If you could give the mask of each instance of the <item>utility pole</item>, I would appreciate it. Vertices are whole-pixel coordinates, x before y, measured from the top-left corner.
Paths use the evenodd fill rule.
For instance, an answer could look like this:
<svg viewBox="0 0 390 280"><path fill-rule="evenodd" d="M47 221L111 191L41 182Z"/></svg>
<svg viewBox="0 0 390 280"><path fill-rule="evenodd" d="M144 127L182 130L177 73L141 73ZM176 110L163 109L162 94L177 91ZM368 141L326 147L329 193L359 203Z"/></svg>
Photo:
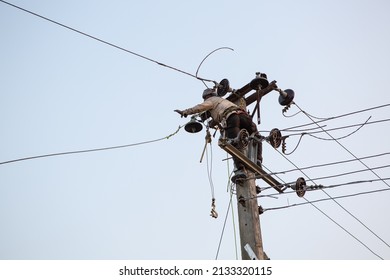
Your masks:
<svg viewBox="0 0 390 280"><path fill-rule="evenodd" d="M223 140L219 142L220 147L225 150L234 157L239 159L246 167L247 180L236 180L236 191L237 195L239 227L241 248L241 255L243 260L250 260L252 259L265 260L270 258L265 254L263 246L260 222L261 206L258 205L257 196L259 192L256 182L256 177L259 177L271 186L275 188L279 193L283 192L282 184L264 171L261 167L257 165L257 149L261 146L260 139L251 138L249 135L239 135L236 140L249 145L240 151ZM235 103L244 97L245 99L245 107L257 101L252 117L253 117L257 109L257 114L258 124L260 124L260 102L261 98L270 92L278 89L275 81L268 83L264 74L256 73L256 78L242 88L237 90L232 90L225 82L225 87L234 92L226 98ZM290 104L294 96L293 92L288 95L285 92L279 91L281 95L279 102L284 105ZM246 94L252 90L256 90L254 93L245 98Z"/></svg>
<svg viewBox="0 0 390 280"><path fill-rule="evenodd" d="M268 258L265 255L263 247L259 214L259 208L257 200L256 185L253 172L247 170L247 176L252 179L245 180L243 183L237 183L236 187L238 206L238 212L239 226L241 250L241 255L243 260L254 259L246 249L248 245L253 251L258 260L263 260ZM244 199L246 198L254 198L252 199Z"/></svg>
<svg viewBox="0 0 390 280"><path fill-rule="evenodd" d="M259 207L257 199L257 191L255 177L256 173L246 168L245 172L247 180L235 180L236 188L237 208L239 228L241 251L241 260L263 260L267 259L266 254L264 253L259 214ZM256 165L258 143L248 139L248 135L242 135L240 134L237 140L243 140L244 144L237 142L238 146L248 144L245 148L241 147L238 151L244 156L242 162L251 161ZM229 154L236 154L232 156L238 157L237 152L232 150ZM226 150L226 146L223 146L220 141L220 147ZM237 98L237 95L231 95L231 97ZM245 101L244 105L248 105ZM246 106L242 109L246 110Z"/></svg>
<svg viewBox="0 0 390 280"><path fill-rule="evenodd" d="M250 135L244 128L240 131L235 139L228 139L225 134L222 128L218 145L235 159L242 163L245 167L246 178L242 178L233 176L232 179L236 186L236 194L237 198L239 226L241 249L241 256L243 260L254 260L252 259L264 260L268 258L264 251L263 246L260 222L260 215L263 209L258 205L257 196L260 190L256 185L256 179L261 179L280 193L284 192L287 187L283 185L269 174L263 170L257 161L257 149L262 149L262 141L267 140L275 147L281 143L281 134L272 134L271 132L269 137L263 137L260 139L254 135ZM256 73L256 78L249 83L238 90L234 90L230 88L228 79L224 79L218 84L216 83L217 92L218 96L222 97L228 92L232 92L226 99L241 106L241 108L246 110L246 106L256 102L256 105L252 113L252 119L257 111L257 120L260 125L260 102L262 97L274 90L280 92L279 103L284 106L290 106L294 97L294 92L290 90L283 91L278 88L275 80L269 83L265 74ZM189 123L185 127L186 131L193 133L198 132L202 129L202 125L193 117ZM244 96L252 90L256 91L247 97ZM300 183L297 189L301 190L304 183ZM207 116L202 121L207 120Z"/></svg>

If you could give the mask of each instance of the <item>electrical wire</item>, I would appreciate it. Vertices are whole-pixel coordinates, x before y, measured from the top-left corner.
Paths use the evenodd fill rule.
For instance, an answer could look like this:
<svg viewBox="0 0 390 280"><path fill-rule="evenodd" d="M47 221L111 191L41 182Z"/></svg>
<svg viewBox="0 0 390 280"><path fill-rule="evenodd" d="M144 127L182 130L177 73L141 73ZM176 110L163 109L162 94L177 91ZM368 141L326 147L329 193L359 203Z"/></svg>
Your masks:
<svg viewBox="0 0 390 280"><path fill-rule="evenodd" d="M182 70L169 65L163 63L148 57L122 47L86 33L74 28L59 22L26 9L16 5L3 0L0 0L3 3L15 8L32 15L62 27L82 35L99 42L115 48L140 58L157 64L160 66L165 67L189 76L199 80L203 82L212 82L216 85L216 82L212 80L199 77L198 76Z"/></svg>
<svg viewBox="0 0 390 280"><path fill-rule="evenodd" d="M226 49L233 51L235 50L229 47L221 47L219 48L218 48L214 50L204 57L204 58L199 65L196 71L195 76L198 77L198 73L200 69L200 68L204 62L209 56L217 51L221 50ZM201 80L206 87L207 88L209 87L203 82L205 81Z"/></svg>
<svg viewBox="0 0 390 280"><path fill-rule="evenodd" d="M389 168L390 166L390 165L381 165L383 166L379 166L368 169L363 169L357 170L331 175L320 177L315 178L312 180L320 180L332 178L344 176L354 174L365 172L372 170L376 170L380 169ZM381 179L380 177L379 181Z"/></svg>
<svg viewBox="0 0 390 280"><path fill-rule="evenodd" d="M361 244L363 246L380 259L384 259L376 253L363 242L355 236L344 227L333 219L323 211L304 197L303 196L304 199L325 216L342 229L348 234ZM331 199L341 208L352 217L368 230L375 236L380 240L386 244L388 247L388 244L381 238L369 228L359 219L355 216L338 202L331 197L325 190L321 189L322 193L323 192ZM280 154L296 168L307 178L308 178L313 182L307 174L303 171L294 163L289 159L282 153L276 149L275 150Z"/></svg>
<svg viewBox="0 0 390 280"><path fill-rule="evenodd" d="M389 187L384 189L381 189L363 192L356 193L345 195L334 197L333 198L334 199L340 199L352 197L357 196L370 194L382 192L390 191ZM309 202L304 202L300 203L292 204L289 205L277 207L267 208L264 209L264 212L274 210L278 210L285 209L293 207L305 205L309 204ZM315 203L332 200L332 198L325 198L323 199L321 199L310 201L310 203ZM268 196L264 196L262 197L266 197Z"/></svg>
<svg viewBox="0 0 390 280"><path fill-rule="evenodd" d="M235 219L234 208L233 206L231 207L232 217L233 230L234 244L235 250L236 260L238 260L238 252L237 239L236 226ZM229 192L230 190L231 195L234 193L234 184L231 183L231 178L234 172L230 171L230 164L229 160L225 161L227 162L227 192ZM229 153L226 152L226 156L229 157ZM231 197L230 195L230 199L232 199L232 195Z"/></svg>
<svg viewBox="0 0 390 280"><path fill-rule="evenodd" d="M322 140L328 141L331 140L331 141L338 140L344 139L359 131L363 126L367 125L369 120L372 117L370 116L366 121L365 123L361 124L358 128L351 132L346 135L336 138L332 139L324 138L312 135L313 133L308 133L308 135L317 139ZM327 128L327 131L330 131L330 129L328 130ZM343 129L345 129L344 127Z"/></svg>
<svg viewBox="0 0 390 280"><path fill-rule="evenodd" d="M212 199L215 199L215 190L212 177L213 160L212 147L210 142L210 164L209 161L208 149L206 145L206 159L207 173L210 186Z"/></svg>
<svg viewBox="0 0 390 280"><path fill-rule="evenodd" d="M371 121L371 122L367 120L366 122L357 124L349 125L338 127L326 129L326 131L333 131L345 129L354 127L358 127L356 130L348 135L347 136L349 136L349 135L354 133L362 127L368 125L381 123L390 121L390 118L386 118L388 119L384 119L373 121ZM315 132L305 133L306 132L300 133L293 133L288 135L289 137L294 136L298 136L303 134L307 134L311 136L314 134L323 133L325 132L323 131L313 131ZM309 130L320 129L324 129L324 126L319 127L321 128L312 128ZM334 140L332 139L320 138L323 140ZM345 138L346 136L344 136L342 137ZM291 131L293 130L289 130L287 131ZM264 132L266 131L261 131Z"/></svg>
<svg viewBox="0 0 390 280"><path fill-rule="evenodd" d="M233 191L232 193L231 191L230 198L227 210L225 216L224 222L221 233L218 246L217 249L215 260L217 260L219 255L220 250L226 226L228 217L229 215L230 209L232 206L232 201ZM237 246L236 248L236 258L237 256Z"/></svg>
<svg viewBox="0 0 390 280"><path fill-rule="evenodd" d="M351 181L343 183L328 185L329 186L323 185L318 185L318 184L311 186L307 186L306 191L306 192L315 191L319 189L324 189L337 188L337 187L353 185L358 184L369 183L378 182L384 180L390 180L390 177L387 178L377 179L360 180L356 181ZM274 197L296 193L295 189L290 191L285 191L282 193L274 193L270 195L259 195L252 198L270 197ZM285 186L290 184L294 184L296 182L291 182L293 183L286 183L282 185L278 185L281 187L281 186ZM311 181L311 179L309 179L305 181ZM270 189L268 188L263 188L266 189Z"/></svg>
<svg viewBox="0 0 390 280"><path fill-rule="evenodd" d="M327 129L326 131L330 131L349 128L353 127L358 126L358 128L351 132L343 136L336 138L325 138L313 135L319 133L324 133L325 129L324 131L306 132L297 133L286 135L283 137L284 141L283 140L284 148L286 144L284 140L293 136L300 136L298 142L292 151L288 153L283 148L283 153L286 155L290 155L296 151L300 145L303 138L303 136L307 135L316 139L326 141L330 141L341 140L351 136L352 135L356 133L364 126L370 124L375 124L377 123L390 121L390 119L387 119L369 122L370 116L364 123L339 127L331 129ZM322 129L324 129L323 127L322 125Z"/></svg>
<svg viewBox="0 0 390 280"><path fill-rule="evenodd" d="M340 177L349 175L354 174L370 171L369 169L362 169L358 170L355 170L342 173L340 173L324 176L311 179L307 179L306 181L314 181L327 179L332 178ZM379 166L371 168L373 170L388 168L390 167L390 165L381 165L383 166ZM280 174L277 172L273 173L269 173L269 175ZM292 182L288 185L296 183L294 182ZM380 180L379 178L378 180Z"/></svg>
<svg viewBox="0 0 390 280"><path fill-rule="evenodd" d="M37 159L51 157L62 156L67 155L84 153L97 152L111 150L115 149L119 149L142 145L149 144L161 141L167 139L171 138L172 136L176 135L183 126L179 126L177 130L167 136L152 140L145 141L136 143L122 145L116 146L107 147L91 149L63 152L47 154L28 157L27 157L0 162L0 165L3 165L17 162Z"/></svg>
<svg viewBox="0 0 390 280"><path fill-rule="evenodd" d="M281 174L285 174L291 172L297 171L310 169L315 168L323 167L335 165L347 163L359 160L363 160L368 159L379 157L386 156L390 155L390 152L386 152L384 153L376 154L358 158L360 159L352 159L340 161L333 162L320 164L304 167L297 169L298 168L283 171L279 171L269 174L272 175Z"/></svg>
<svg viewBox="0 0 390 280"><path fill-rule="evenodd" d="M376 253L370 248L362 241L350 232L344 227L339 223L332 218L322 210L318 207L311 201L310 201L304 197L303 198L305 201L306 199L306 204L310 204L312 206L330 220L345 232L358 242L373 254L378 257L378 258L383 260L383 258ZM333 198L328 195L330 197L327 199L335 201L334 198ZM380 238L380 240L381 240L383 241L384 240Z"/></svg>
<svg viewBox="0 0 390 280"><path fill-rule="evenodd" d="M361 160L360 160L349 150L336 139L327 131L317 123L321 121L316 122L312 117L303 110L294 102L293 104L316 125L324 132L335 141L345 150L362 164L372 173L380 180L390 188L390 185L384 180L371 168L367 165ZM333 200L336 204L352 217L364 227L380 240L387 246L390 248L390 245L381 238L373 231L359 219L349 211L337 201ZM325 193L329 198L332 198L325 190L321 188L321 191ZM366 247L367 248L373 253L379 257L381 258L380 256L375 253L370 249ZM313 182L303 171L301 171L303 174Z"/></svg>
<svg viewBox="0 0 390 280"><path fill-rule="evenodd" d="M316 122L315 122L317 125L318 127L318 122L319 123L336 119L349 116L356 114L359 114L365 112L379 109L383 108L388 107L390 106L390 103L386 104L385 104L377 106L359 110L343 114L327 118L322 119ZM289 131L294 129L311 125L313 125L313 122L305 124L282 129L280 130L282 131ZM307 112L303 111L301 112L305 113ZM295 101L294 104L296 105Z"/></svg>
<svg viewBox="0 0 390 280"><path fill-rule="evenodd" d="M331 138L337 143L347 152L354 158L356 159L363 165L373 173L378 179L381 179L381 177L366 164L361 160L359 160L357 156L356 156L348 149L343 145L336 139L327 131L323 128L321 127L322 130ZM315 121L304 111L294 102L294 105L301 111L315 124L320 127L318 124L319 123ZM390 188L390 185L386 182L384 181L382 182Z"/></svg>
<svg viewBox="0 0 390 280"><path fill-rule="evenodd" d="M223 226L221 233L219 242L216 254L215 260L217 260L219 255L220 250L225 229L229 212L229 209L231 209L232 215L233 230L234 238L234 242L235 250L236 260L238 260L238 253L237 238L235 222L234 213L234 208L232 202L232 197L234 193L233 186L234 188L234 184L231 183L231 177L233 173L230 170L229 160L227 160L227 173L228 177L227 182L227 191L229 192L230 189L230 196L229 203Z"/></svg>

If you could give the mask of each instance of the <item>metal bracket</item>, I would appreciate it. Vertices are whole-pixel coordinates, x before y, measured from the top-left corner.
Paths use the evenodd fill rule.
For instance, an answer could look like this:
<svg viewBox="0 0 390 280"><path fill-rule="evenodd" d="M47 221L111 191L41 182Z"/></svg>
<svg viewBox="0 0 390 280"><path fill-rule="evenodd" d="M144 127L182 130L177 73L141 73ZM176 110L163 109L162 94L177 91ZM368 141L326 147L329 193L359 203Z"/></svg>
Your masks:
<svg viewBox="0 0 390 280"><path fill-rule="evenodd" d="M221 140L220 138L218 145L232 156L242 162L245 166L247 168L253 172L254 173L259 175L261 179L278 191L279 193L283 193L282 187L284 185L282 184L270 175L259 166L249 159L239 150L229 143L228 142L226 138L222 138Z"/></svg>

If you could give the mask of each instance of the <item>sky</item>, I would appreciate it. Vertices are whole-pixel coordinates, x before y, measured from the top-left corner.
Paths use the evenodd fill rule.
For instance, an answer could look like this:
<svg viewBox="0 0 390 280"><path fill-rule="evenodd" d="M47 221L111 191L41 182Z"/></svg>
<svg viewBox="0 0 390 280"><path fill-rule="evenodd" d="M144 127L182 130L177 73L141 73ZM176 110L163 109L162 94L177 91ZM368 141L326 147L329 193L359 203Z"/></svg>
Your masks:
<svg viewBox="0 0 390 280"><path fill-rule="evenodd" d="M194 135L182 129L166 139L189 121L174 112L200 103L205 85L196 79L95 40L0 2L0 228L0 259L70 259L191 260L240 259L236 197L232 196L232 208L228 208L231 196L229 178L234 164L218 146L218 131L202 163L200 159L205 142L205 129ZM254 78L256 72L263 72L282 89L292 88L295 92L295 103L284 116L275 90L261 100L261 124L257 127L265 137L272 128L284 129L306 124L301 131L282 131L282 135L293 135L286 139L288 154L296 147L302 132L324 132L312 122L370 108L377 108L320 123L324 130L371 122L354 133L358 126L313 135L329 140L320 140L305 134L293 154L287 155L265 143L263 148L264 166L272 172L283 172L278 175L282 182L294 182L300 177L306 178L308 185L341 186L308 192L301 199L293 192L277 196L272 189L263 190L257 202L266 210L260 217L264 251L273 260L365 260L390 259L390 195L388 178L389 109L388 78L390 71L390 2L382 0L334 1L177 1L38 0L30 1L8 0L13 4L133 52L193 74L205 56L217 48L224 47L207 58L199 70L199 76L218 81L227 77L233 89L239 89ZM111 150L56 156L6 163L12 160L49 154L134 144L158 139L162 141ZM375 156L364 160L288 172L283 171L352 159ZM210 217L212 192L208 174L211 174L218 218ZM274 208L307 202L313 203L281 209ZM347 195L377 190L385 191L355 196ZM266 182L256 180L259 187L266 188ZM313 201L330 197L335 199L318 202ZM358 170L363 171L348 175L336 176Z"/></svg>

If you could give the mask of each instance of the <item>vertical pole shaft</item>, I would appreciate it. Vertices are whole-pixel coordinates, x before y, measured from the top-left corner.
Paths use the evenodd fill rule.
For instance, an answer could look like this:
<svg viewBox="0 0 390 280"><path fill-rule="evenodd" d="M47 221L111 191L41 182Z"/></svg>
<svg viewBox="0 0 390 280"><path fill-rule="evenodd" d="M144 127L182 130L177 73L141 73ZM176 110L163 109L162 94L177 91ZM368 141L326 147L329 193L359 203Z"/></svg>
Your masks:
<svg viewBox="0 0 390 280"><path fill-rule="evenodd" d="M243 260L249 260L250 258L248 254L244 248L246 244L249 244L259 260L264 259L264 256L262 240L258 207L256 196L256 187L254 179L249 179L241 184L237 184L238 215L239 222L239 226L241 245L241 252ZM253 173L247 170L247 175L253 177ZM246 199L251 198L253 199Z"/></svg>
<svg viewBox="0 0 390 280"><path fill-rule="evenodd" d="M248 178L242 181L238 180L236 187L238 206L239 231L240 233L241 249L242 259L247 260L251 259L244 247L248 244L256 255L258 260L265 260L265 255L263 249L261 230L260 226L259 209L257 201L257 196L255 178L254 173L248 170L246 170L247 177ZM254 155L253 154L256 150L249 149L247 153L249 157Z"/></svg>

